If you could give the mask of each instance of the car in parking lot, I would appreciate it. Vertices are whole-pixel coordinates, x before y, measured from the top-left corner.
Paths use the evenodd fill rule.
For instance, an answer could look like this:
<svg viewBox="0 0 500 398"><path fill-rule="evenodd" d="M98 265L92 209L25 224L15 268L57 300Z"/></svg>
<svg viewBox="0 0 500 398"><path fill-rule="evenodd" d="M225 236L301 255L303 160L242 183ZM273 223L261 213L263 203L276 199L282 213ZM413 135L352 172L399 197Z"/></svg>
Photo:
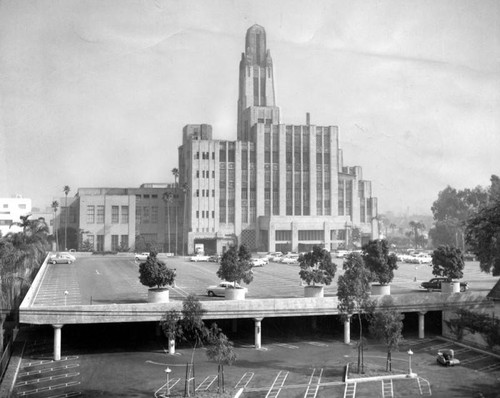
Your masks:
<svg viewBox="0 0 500 398"><path fill-rule="evenodd" d="M283 253L281 252L272 252L267 255L268 260L274 262L280 262L281 258L283 257Z"/></svg>
<svg viewBox="0 0 500 398"><path fill-rule="evenodd" d="M52 264L70 264L75 261L75 257L69 254L65 253L55 253L57 254L53 254L49 257L48 262Z"/></svg>
<svg viewBox="0 0 500 398"><path fill-rule="evenodd" d="M220 262L220 261L222 257L221 255L214 255L210 256L208 261L211 262L218 262L216 263Z"/></svg>
<svg viewBox="0 0 500 398"><path fill-rule="evenodd" d="M207 295L212 297L217 296L225 296L225 292L226 288L235 288L233 287L244 289L245 293L249 290L246 288L242 288L238 283L234 283L225 281L221 281L218 285L214 285L207 287Z"/></svg>
<svg viewBox="0 0 500 398"><path fill-rule="evenodd" d="M438 363L444 366L452 366L459 365L460 361L456 358L455 358L453 349L442 349L438 352L437 357L437 363Z"/></svg>
<svg viewBox="0 0 500 398"><path fill-rule="evenodd" d="M210 256L198 254L197 255L190 257L190 261L193 262L209 262L210 260Z"/></svg>
<svg viewBox="0 0 500 398"><path fill-rule="evenodd" d="M262 267L267 264L268 264L267 260L266 260L262 258L253 258L249 261L251 261L253 267Z"/></svg>
<svg viewBox="0 0 500 398"><path fill-rule="evenodd" d="M450 281L451 280L445 277L436 277L438 278L433 278L426 282L422 282L420 287L427 290L428 291L437 290L441 290L441 284L444 283L449 283ZM461 280L460 285L460 291L463 292L467 290L468 288L468 283L466 282L462 282Z"/></svg>
<svg viewBox="0 0 500 398"><path fill-rule="evenodd" d="M282 257L280 262L284 264L299 264L299 254L288 254Z"/></svg>
<svg viewBox="0 0 500 398"><path fill-rule="evenodd" d="M135 259L135 261L146 261L150 254L149 252L144 252L140 253L136 253L134 257Z"/></svg>

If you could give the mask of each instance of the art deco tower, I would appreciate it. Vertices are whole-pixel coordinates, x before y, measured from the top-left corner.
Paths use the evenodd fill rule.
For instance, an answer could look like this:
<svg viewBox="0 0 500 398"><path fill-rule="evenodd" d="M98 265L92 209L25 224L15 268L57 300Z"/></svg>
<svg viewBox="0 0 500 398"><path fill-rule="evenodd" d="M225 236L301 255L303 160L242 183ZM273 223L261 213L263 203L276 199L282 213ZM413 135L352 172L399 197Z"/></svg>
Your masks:
<svg viewBox="0 0 500 398"><path fill-rule="evenodd" d="M269 51L266 46L266 34L264 28L258 25L254 25L247 30L245 44L245 50L240 61L239 76L238 120L237 133L238 140L247 141L251 140L249 134L251 126L258 122L269 124L279 124L279 109L276 105L276 101L272 58Z"/></svg>

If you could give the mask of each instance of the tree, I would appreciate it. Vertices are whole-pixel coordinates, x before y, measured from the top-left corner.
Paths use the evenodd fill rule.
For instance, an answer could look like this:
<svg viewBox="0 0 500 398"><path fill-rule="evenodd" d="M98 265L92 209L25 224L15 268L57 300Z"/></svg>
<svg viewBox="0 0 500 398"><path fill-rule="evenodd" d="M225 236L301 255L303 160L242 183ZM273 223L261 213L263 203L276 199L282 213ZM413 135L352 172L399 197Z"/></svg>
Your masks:
<svg viewBox="0 0 500 398"><path fill-rule="evenodd" d="M432 254L432 265L433 269L432 271L433 275L445 277L451 279L459 279L463 277L464 261L463 255L460 249L450 246L443 245L434 250Z"/></svg>
<svg viewBox="0 0 500 398"><path fill-rule="evenodd" d="M229 282L233 282L235 289L236 287L236 283L240 284L242 280L246 284L250 284L253 279L253 275L251 259L251 254L244 245L240 245L239 249L235 246L231 246L223 255L220 262L220 266L216 274L220 278Z"/></svg>
<svg viewBox="0 0 500 398"><path fill-rule="evenodd" d="M180 322L181 318L179 311L175 310L171 310L166 312L160 321L160 325L164 334L167 338L168 342L169 353L172 354L175 352L175 340L182 337L182 327Z"/></svg>
<svg viewBox="0 0 500 398"><path fill-rule="evenodd" d="M389 254L389 246L387 240L383 239L378 239L376 240L370 240L369 243L363 246L363 253L364 261L368 269L371 271L373 279L378 281L382 285L387 285L394 279L394 271L398 268L397 263L397 256L394 254Z"/></svg>
<svg viewBox="0 0 500 398"><path fill-rule="evenodd" d="M63 192L65 193L65 250L67 250L67 227L69 215L69 211L67 203L67 198L70 191L70 187L67 185L66 184L63 188Z"/></svg>
<svg viewBox="0 0 500 398"><path fill-rule="evenodd" d="M209 330L207 341L208 341L206 352L208 359L217 362L218 366L218 392L225 392L224 379L224 365L231 365L236 360L237 356L234 350L233 344L216 324L214 322Z"/></svg>
<svg viewBox="0 0 500 398"><path fill-rule="evenodd" d="M140 283L150 288L154 288L159 289L167 285L170 286L175 282L176 273L174 269L169 269L165 263L157 258L157 252L151 251L146 261L139 265Z"/></svg>
<svg viewBox="0 0 500 398"><path fill-rule="evenodd" d="M369 313L373 304L370 299L370 289L371 273L364 264L363 257L358 253L350 253L347 257L343 264L344 274L338 277L338 289L337 293L338 301L338 308L342 318L345 321L350 321L351 315L358 314L359 326L358 361L358 372L364 372L364 357L363 353L364 347L362 327L362 314Z"/></svg>
<svg viewBox="0 0 500 398"><path fill-rule="evenodd" d="M493 198L488 205L483 208L475 215L468 220L465 233L465 239L470 250L475 254L479 261L481 270L487 273L491 272L493 276L500 276L500 199Z"/></svg>
<svg viewBox="0 0 500 398"><path fill-rule="evenodd" d="M299 275L301 279L307 283L307 285L314 285L317 283L326 285L330 285L335 275L337 267L332 261L330 253L326 250L318 246L314 246L312 251L299 256L299 262L300 268Z"/></svg>
<svg viewBox="0 0 500 398"><path fill-rule="evenodd" d="M92 252L94 249L94 247L92 243L89 239L87 239L82 242L81 251L86 252Z"/></svg>
<svg viewBox="0 0 500 398"><path fill-rule="evenodd" d="M421 243L421 239L419 239L419 231L424 230L425 226L422 222L418 221L411 221L410 220L409 225L411 228L411 236L413 236L414 240L414 245L415 249L418 248L419 243Z"/></svg>
<svg viewBox="0 0 500 398"><path fill-rule="evenodd" d="M177 168L173 168L171 171L174 177L175 185L176 188L177 186L177 182L179 175L179 170Z"/></svg>
<svg viewBox="0 0 500 398"><path fill-rule="evenodd" d="M55 200L54 200L51 205L54 214L53 217L53 229L55 237L56 245L56 251L60 250L59 249L58 235L56 223L56 218L57 210L59 206L59 203Z"/></svg>
<svg viewBox="0 0 500 398"><path fill-rule="evenodd" d="M371 334L377 339L385 342L387 348L386 371L392 371L392 352L397 349L399 345L403 340L403 335L402 335L404 315L393 309L382 309L373 312L371 316L369 329Z"/></svg>

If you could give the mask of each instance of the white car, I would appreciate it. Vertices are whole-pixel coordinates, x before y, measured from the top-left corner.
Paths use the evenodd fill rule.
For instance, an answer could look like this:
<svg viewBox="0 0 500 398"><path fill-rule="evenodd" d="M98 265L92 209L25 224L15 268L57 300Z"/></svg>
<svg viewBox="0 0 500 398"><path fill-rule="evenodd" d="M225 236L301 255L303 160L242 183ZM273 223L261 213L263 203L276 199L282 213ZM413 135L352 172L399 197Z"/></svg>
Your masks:
<svg viewBox="0 0 500 398"><path fill-rule="evenodd" d="M283 257L283 253L281 252L273 252L268 254L267 257L270 260L268 261L276 262L280 262L281 258Z"/></svg>
<svg viewBox="0 0 500 398"><path fill-rule="evenodd" d="M206 262L210 261L210 256L202 255L199 254L191 257L190 256L190 261L193 262Z"/></svg>
<svg viewBox="0 0 500 398"><path fill-rule="evenodd" d="M73 256L61 253L56 253L58 254L54 254L49 257L48 262L52 264L61 264L59 263L71 264L74 260L75 262L75 257Z"/></svg>
<svg viewBox="0 0 500 398"><path fill-rule="evenodd" d="M149 256L150 253L146 252L142 252L144 253L136 253L135 256L135 260L138 261L146 261Z"/></svg>
<svg viewBox="0 0 500 398"><path fill-rule="evenodd" d="M262 267L267 264L268 264L267 260L263 258L252 258L251 260L253 268L254 267Z"/></svg>
<svg viewBox="0 0 500 398"><path fill-rule="evenodd" d="M69 252L58 252L60 253L56 253L56 255L59 254L57 255L65 256L69 257L72 261L76 261L76 257L72 254Z"/></svg>
<svg viewBox="0 0 500 398"><path fill-rule="evenodd" d="M237 283L235 283L223 281L224 282L221 282L217 285L209 286L207 289L207 295L212 297L215 296L225 296L225 289L229 287L235 287L240 288L242 287ZM245 293L249 290L246 288L242 288L243 289L244 289Z"/></svg>
<svg viewBox="0 0 500 398"><path fill-rule="evenodd" d="M299 255L286 255L282 257L280 262L284 264L299 264Z"/></svg>
<svg viewBox="0 0 500 398"><path fill-rule="evenodd" d="M345 258L349 253L349 251L345 250L339 250L335 253L337 259L338 258Z"/></svg>

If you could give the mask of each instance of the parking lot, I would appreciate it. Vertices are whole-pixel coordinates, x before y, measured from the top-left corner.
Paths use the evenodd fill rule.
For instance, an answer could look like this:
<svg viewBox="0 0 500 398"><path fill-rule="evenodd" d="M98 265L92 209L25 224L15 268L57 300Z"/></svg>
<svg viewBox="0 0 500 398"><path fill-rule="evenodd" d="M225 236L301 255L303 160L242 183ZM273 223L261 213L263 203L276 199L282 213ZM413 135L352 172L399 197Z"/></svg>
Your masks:
<svg viewBox="0 0 500 398"><path fill-rule="evenodd" d="M65 355L60 362L50 361L50 329L41 328L36 342L31 342L21 365L15 389L16 395L43 398L80 396L133 397L149 397L166 392L166 379L165 368L170 368L169 383L171 396L185 396L186 364L191 360L192 348L186 345L178 349L176 355L166 355L165 341L146 329L133 330L128 337L126 328L113 339L98 342L94 337L99 334L99 326L93 326L78 333L74 330L68 331L65 341ZM239 388L244 388L243 397L275 397L288 398L302 396L309 398L343 397L346 386L343 382L344 368L347 363L351 364L350 379L361 377L355 371L357 356L356 344L346 345L338 338L318 333L305 336L266 335L261 350L255 350L251 339L231 334L238 357L233 366L225 366L225 386L228 396L233 396ZM434 397L497 397L500 386L500 359L435 337L419 340L410 335L397 352L393 353L393 374L404 374L408 372L408 349L413 350L412 369L418 375L418 379L397 379L385 381L356 382L356 396L371 398L392 396L382 392L385 384L391 386L394 397L429 395L429 390ZM217 391L217 363L208 361L203 348L195 350L195 378L191 386L199 397ZM386 356L385 347L369 340L364 356L366 369L384 371ZM454 367L444 367L436 363L436 352L442 348L453 348L462 365Z"/></svg>

